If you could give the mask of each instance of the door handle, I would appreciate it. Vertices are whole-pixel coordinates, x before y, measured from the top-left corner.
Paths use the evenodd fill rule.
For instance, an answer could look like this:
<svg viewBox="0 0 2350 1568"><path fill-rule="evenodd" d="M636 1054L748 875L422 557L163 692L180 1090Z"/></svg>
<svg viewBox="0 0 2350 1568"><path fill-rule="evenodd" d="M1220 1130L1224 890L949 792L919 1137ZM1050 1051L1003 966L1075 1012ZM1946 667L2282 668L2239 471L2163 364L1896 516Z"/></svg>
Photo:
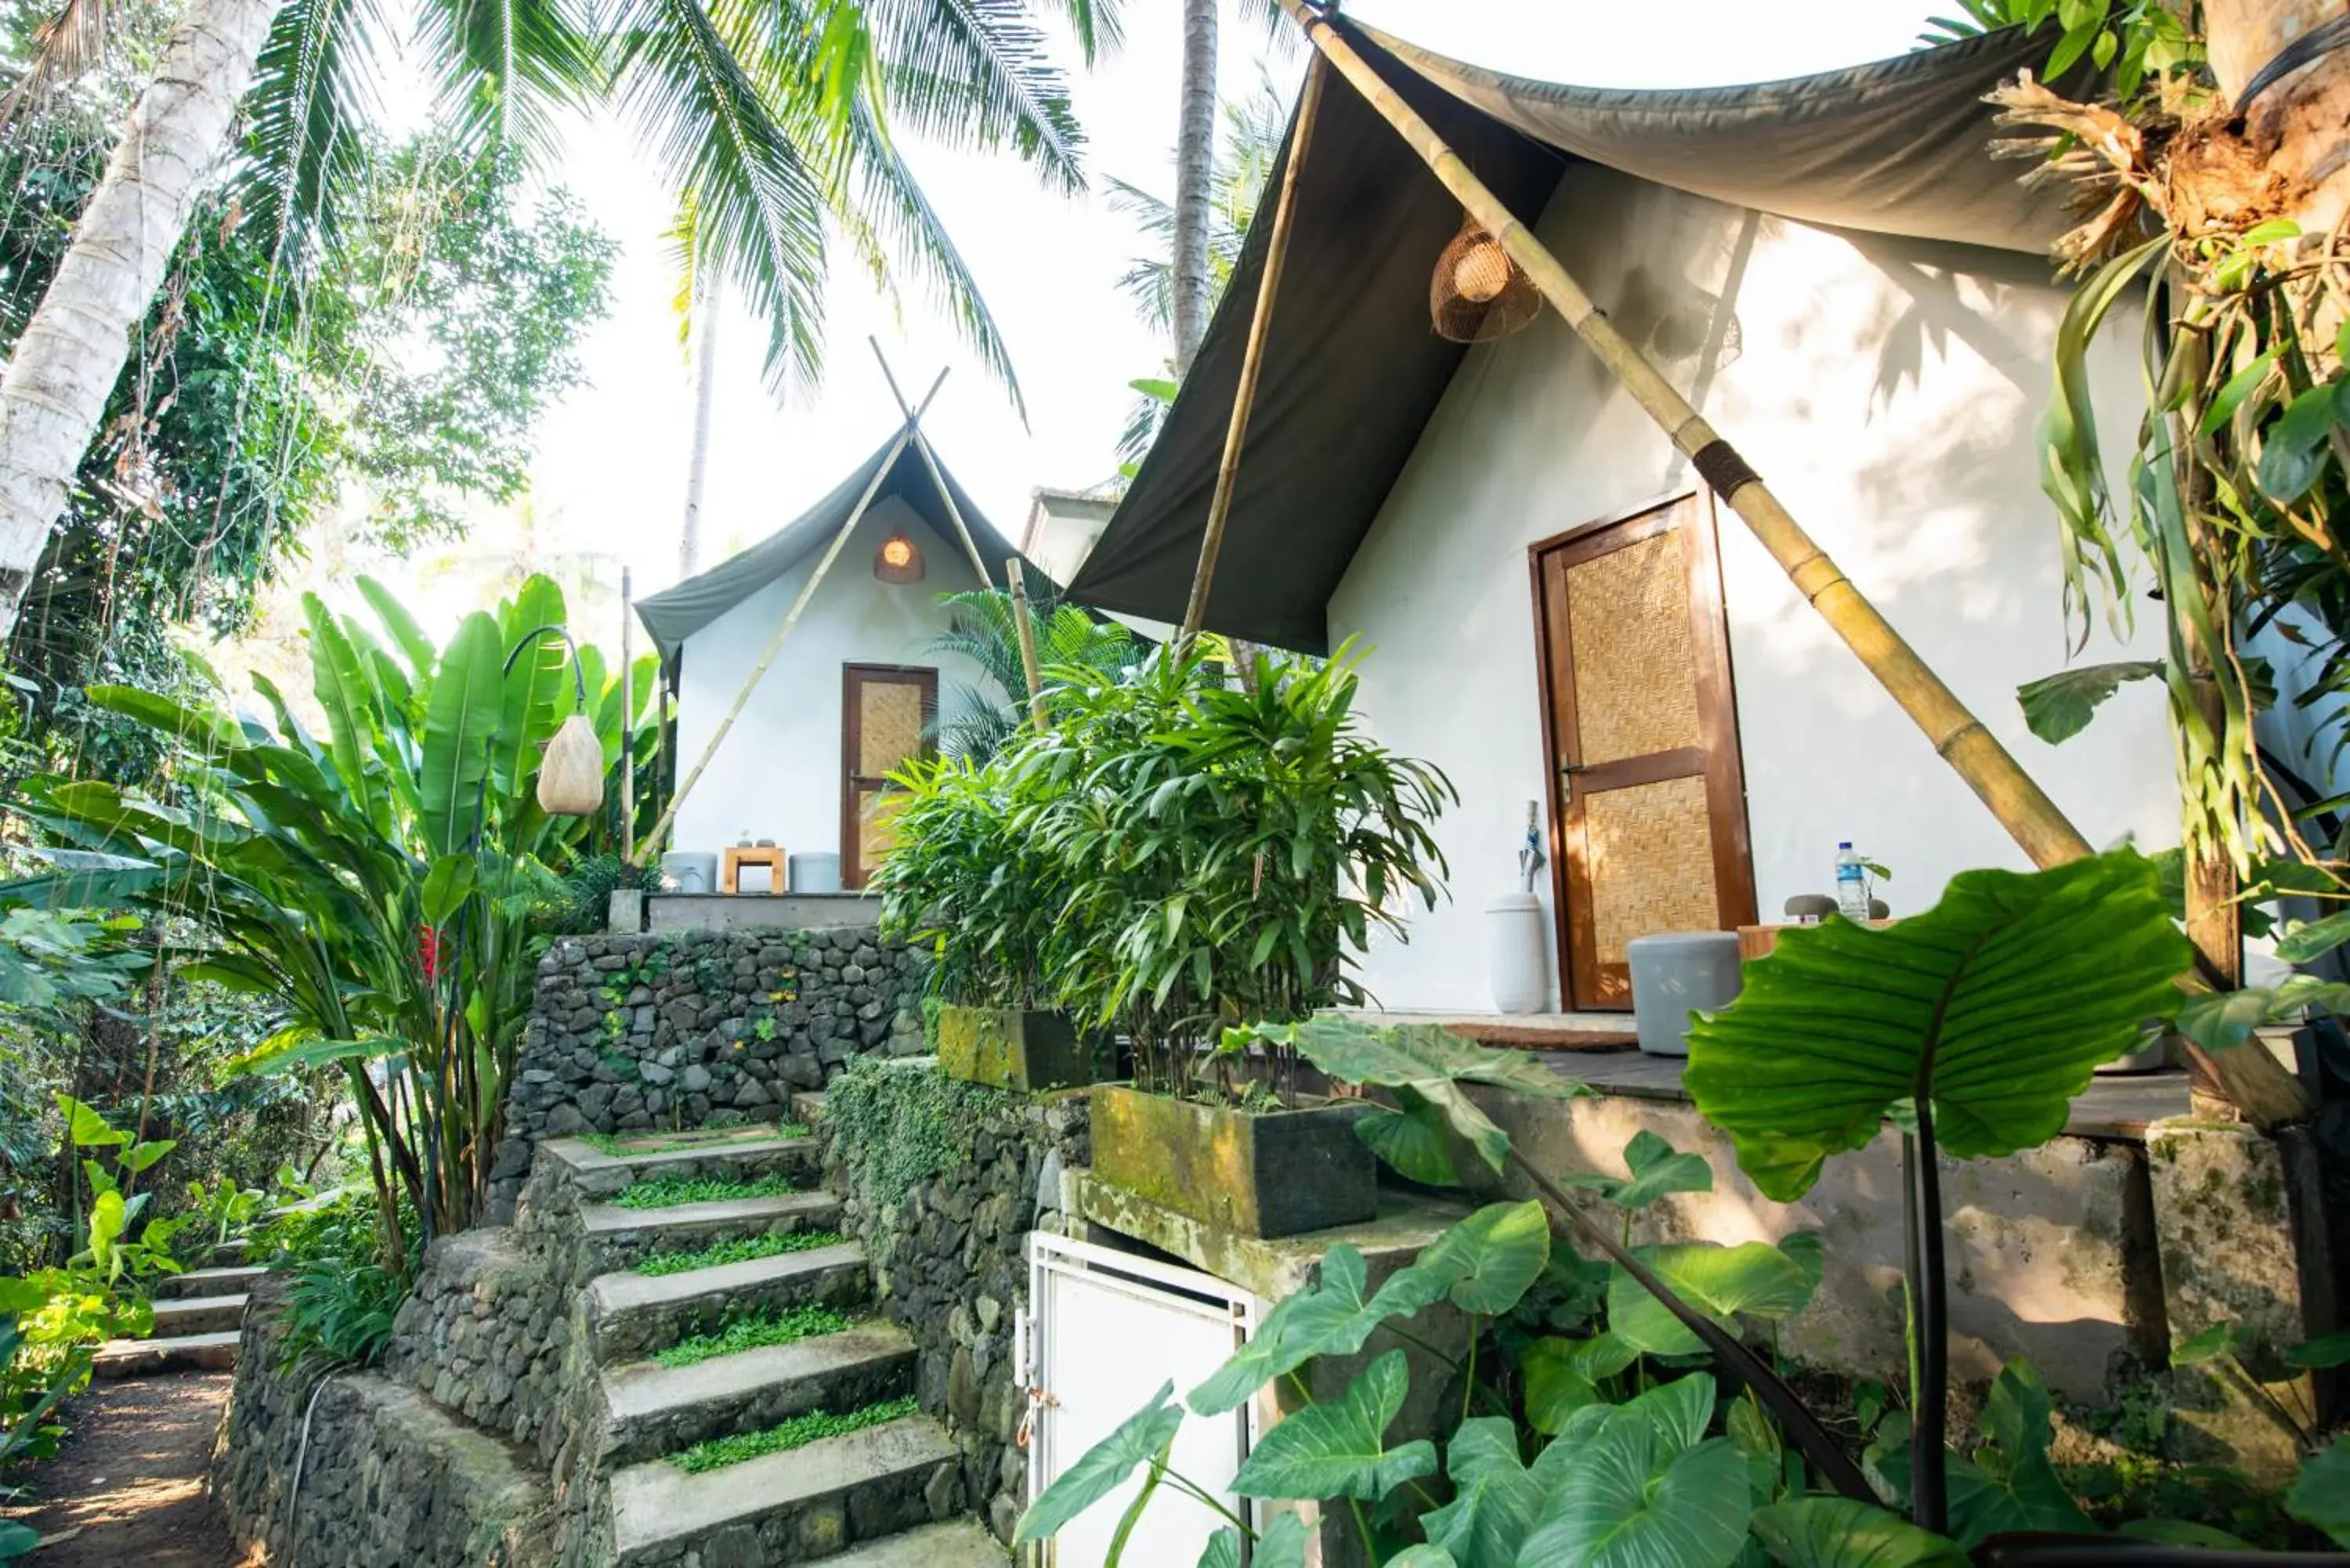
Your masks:
<svg viewBox="0 0 2350 1568"><path fill-rule="evenodd" d="M1588 764L1573 762L1558 763L1558 772L1561 782L1562 802L1571 801L1575 793L1575 776L1588 771Z"/></svg>

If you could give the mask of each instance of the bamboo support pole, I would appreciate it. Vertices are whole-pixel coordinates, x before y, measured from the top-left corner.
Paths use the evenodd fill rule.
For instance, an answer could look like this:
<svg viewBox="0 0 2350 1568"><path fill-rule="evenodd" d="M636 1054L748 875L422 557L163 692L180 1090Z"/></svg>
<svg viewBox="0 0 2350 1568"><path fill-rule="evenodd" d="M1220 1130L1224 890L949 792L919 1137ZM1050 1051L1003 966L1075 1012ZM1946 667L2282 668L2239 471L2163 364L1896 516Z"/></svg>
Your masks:
<svg viewBox="0 0 2350 1568"><path fill-rule="evenodd" d="M1040 665L1034 626L1024 584L1024 560L1016 554L1006 562L1007 587L1011 600L1026 688L1032 722L1040 735L1047 730L1046 710L1042 692Z"/></svg>
<svg viewBox="0 0 2350 1568"><path fill-rule="evenodd" d="M2089 855L2093 848L2033 779L1841 571L1737 453L1615 327L1560 263L1328 23L1299 0L1280 0L1318 49L1399 133L1476 221L1487 230L1616 378L1749 527L1816 609L1926 734L1939 754L1960 774L2037 866L2049 867Z"/></svg>
<svg viewBox="0 0 2350 1568"><path fill-rule="evenodd" d="M632 625L633 610L631 572L624 566L621 585L620 670L622 704L620 723L621 751L619 794L620 797L622 862L634 863L633 819L634 815Z"/></svg>
<svg viewBox="0 0 2350 1568"><path fill-rule="evenodd" d="M1300 0L1279 0L1320 53L1354 85L1532 280L1611 373L1752 531L1825 620L1924 732L1937 752L1966 782L2037 867L2047 867L2094 854L2093 847L2009 753L1837 567L1747 463L1615 327L1561 264L1326 21ZM2256 1044L2207 1060L2241 1108L2263 1130L2306 1118L2314 1110L2306 1088Z"/></svg>
<svg viewBox="0 0 2350 1568"><path fill-rule="evenodd" d="M915 437L919 419L935 396L947 373L943 370L892 442L861 495L799 592L791 607L712 734L694 764L680 784L647 838L648 847L658 846L669 830L681 805L690 794L795 627L908 442Z"/></svg>
<svg viewBox="0 0 2350 1568"><path fill-rule="evenodd" d="M1201 629L1235 487L1295 215L1299 176L1317 115L1327 68L1318 54L1309 64L1273 223L1232 413L1179 641L1187 649Z"/></svg>

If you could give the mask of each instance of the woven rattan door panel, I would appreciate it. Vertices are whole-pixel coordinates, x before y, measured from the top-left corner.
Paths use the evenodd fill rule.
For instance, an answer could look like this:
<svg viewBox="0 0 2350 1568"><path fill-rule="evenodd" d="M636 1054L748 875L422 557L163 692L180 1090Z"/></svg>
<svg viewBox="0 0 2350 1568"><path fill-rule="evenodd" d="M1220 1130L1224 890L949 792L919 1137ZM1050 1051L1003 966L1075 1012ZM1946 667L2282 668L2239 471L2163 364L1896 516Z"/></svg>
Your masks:
<svg viewBox="0 0 2350 1568"><path fill-rule="evenodd" d="M1712 516L1708 500L1693 494L1591 525L1535 546L1533 558L1546 746L1552 767L1555 882L1566 1003L1576 1009L1623 1009L1630 1005L1627 945L1634 937L1663 931L1733 928L1756 917Z"/></svg>
<svg viewBox="0 0 2350 1568"><path fill-rule="evenodd" d="M863 888L871 871L894 841L890 820L895 809L885 789L888 774L908 760L931 750L931 730L937 710L937 670L926 668L850 664L844 667L842 826L840 837L843 887Z"/></svg>

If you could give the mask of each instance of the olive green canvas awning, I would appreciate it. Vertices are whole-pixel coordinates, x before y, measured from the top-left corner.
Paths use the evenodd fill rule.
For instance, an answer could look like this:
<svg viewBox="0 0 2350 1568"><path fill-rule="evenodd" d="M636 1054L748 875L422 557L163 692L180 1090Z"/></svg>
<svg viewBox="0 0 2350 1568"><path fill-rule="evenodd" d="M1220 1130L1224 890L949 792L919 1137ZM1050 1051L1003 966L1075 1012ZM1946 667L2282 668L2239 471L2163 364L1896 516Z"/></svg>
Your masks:
<svg viewBox="0 0 2350 1568"><path fill-rule="evenodd" d="M2005 32L1818 76L1746 87L1666 91L1597 89L1512 77L1465 65L1337 18L1354 46L1525 223L1537 221L1569 161L1581 160L1744 208L1851 230L2039 254L2068 223L2060 193L2018 184L2019 165L1990 157L1993 111L1982 95L2045 56L2050 40ZM1294 232L1206 623L1211 629L1306 652L1326 652L1326 606L1466 351L1430 330L1428 269L1462 220L1459 206L1394 130L1350 88L1334 81L1299 174ZM1115 515L1070 588L1073 598L1099 608L1180 621L1233 401L1274 203L1265 201L1179 400ZM1285 143L1267 186L1277 189L1291 151Z"/></svg>
<svg viewBox="0 0 2350 1568"><path fill-rule="evenodd" d="M673 659L686 639L821 550L839 531L898 441L894 432L813 507L762 541L704 572L636 602L636 611L664 660ZM954 562L966 560L941 494L911 441L899 449L870 504L876 505L893 496L904 502L950 547ZM941 460L938 468L995 587L1006 586L1005 563L1018 555L1016 547L988 521ZM1024 574L1036 591L1056 591L1047 577L1032 565L1024 565Z"/></svg>

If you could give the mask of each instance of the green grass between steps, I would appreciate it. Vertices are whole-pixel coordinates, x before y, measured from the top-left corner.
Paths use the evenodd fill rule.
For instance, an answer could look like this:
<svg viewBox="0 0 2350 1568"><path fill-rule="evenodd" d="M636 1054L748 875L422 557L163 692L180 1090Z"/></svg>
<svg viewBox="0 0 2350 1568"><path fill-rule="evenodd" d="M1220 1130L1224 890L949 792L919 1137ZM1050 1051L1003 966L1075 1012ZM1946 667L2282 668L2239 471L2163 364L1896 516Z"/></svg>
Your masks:
<svg viewBox="0 0 2350 1568"><path fill-rule="evenodd" d="M827 1231L809 1231L777 1234L767 1234L715 1243L697 1251L661 1252L649 1255L635 1265L635 1272L642 1275L665 1276L783 1255L838 1244L845 1239L839 1233Z"/></svg>
<svg viewBox="0 0 2350 1568"><path fill-rule="evenodd" d="M657 1354L653 1359L661 1366L679 1369L731 1354L846 1332L857 1325L854 1320L832 1309L811 1305L757 1314L733 1322L716 1333L691 1336Z"/></svg>
<svg viewBox="0 0 2350 1568"><path fill-rule="evenodd" d="M807 1125L796 1121L774 1124L748 1123L717 1132L685 1134L635 1133L626 1134L590 1132L577 1135L580 1140L607 1157L617 1158L658 1154L686 1154L701 1152L723 1152L735 1145L777 1139L804 1138L810 1135Z"/></svg>
<svg viewBox="0 0 2350 1568"><path fill-rule="evenodd" d="M687 1471L698 1473L736 1464L768 1454L793 1449L821 1439L843 1435L910 1417L919 1413L919 1401L909 1397L839 1415L818 1410L795 1417L763 1431L705 1440L672 1457L671 1461Z"/></svg>
<svg viewBox="0 0 2350 1568"><path fill-rule="evenodd" d="M635 1210L656 1210L699 1202L756 1199L790 1194L801 1190L783 1174L773 1174L747 1181L712 1179L641 1181L632 1184L612 1200L616 1207Z"/></svg>

